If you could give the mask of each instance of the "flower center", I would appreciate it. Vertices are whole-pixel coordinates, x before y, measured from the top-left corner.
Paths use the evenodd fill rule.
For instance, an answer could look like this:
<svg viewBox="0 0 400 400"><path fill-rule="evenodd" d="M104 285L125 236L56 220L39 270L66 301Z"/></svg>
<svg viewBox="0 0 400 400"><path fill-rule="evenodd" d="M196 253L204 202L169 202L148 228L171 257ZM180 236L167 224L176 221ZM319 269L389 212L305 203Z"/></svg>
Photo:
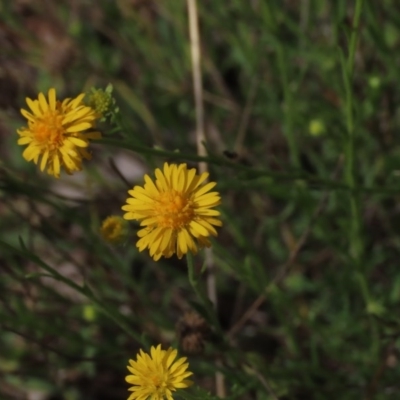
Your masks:
<svg viewBox="0 0 400 400"><path fill-rule="evenodd" d="M54 150L60 147L63 143L65 129L62 124L62 117L59 113L55 112L49 112L40 119L36 121L35 125L32 129L34 137L39 144L46 146L48 150Z"/></svg>
<svg viewBox="0 0 400 400"><path fill-rule="evenodd" d="M159 375L154 375L150 378L154 385L158 388L161 386L161 379Z"/></svg>
<svg viewBox="0 0 400 400"><path fill-rule="evenodd" d="M118 235L120 231L120 225L114 222L115 223L111 223L104 227L104 235L108 237L114 237Z"/></svg>
<svg viewBox="0 0 400 400"><path fill-rule="evenodd" d="M153 394L157 394L159 396L154 398L164 398L165 391L167 386L166 377L157 373L155 373L149 377L151 382L154 386L154 390Z"/></svg>
<svg viewBox="0 0 400 400"><path fill-rule="evenodd" d="M195 214L192 201L188 199L181 193L175 190L171 190L160 194L155 205L155 214L158 219L158 225L167 228L178 229L192 221Z"/></svg>

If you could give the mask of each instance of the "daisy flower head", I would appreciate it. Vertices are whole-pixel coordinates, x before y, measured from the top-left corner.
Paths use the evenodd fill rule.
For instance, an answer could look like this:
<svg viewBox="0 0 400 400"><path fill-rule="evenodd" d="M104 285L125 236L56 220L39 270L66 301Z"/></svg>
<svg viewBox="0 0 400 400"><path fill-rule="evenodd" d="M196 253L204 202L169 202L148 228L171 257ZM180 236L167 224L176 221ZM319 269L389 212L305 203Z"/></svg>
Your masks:
<svg viewBox="0 0 400 400"><path fill-rule="evenodd" d="M122 218L121 216L112 215L103 220L100 230L100 233L103 239L107 242L111 244L118 244L123 242L127 238L128 230L127 221Z"/></svg>
<svg viewBox="0 0 400 400"><path fill-rule="evenodd" d="M131 374L125 378L128 383L134 385L127 390L134 392L129 395L128 400L144 400L148 399L157 400L164 400L162 399L173 400L172 393L179 389L189 387L193 382L186 379L193 374L187 370L189 365L186 361L186 356L176 360L177 354L177 350L171 348L162 351L160 343L157 347L152 346L149 354L140 350L136 360L129 360L128 370Z"/></svg>
<svg viewBox="0 0 400 400"><path fill-rule="evenodd" d="M73 99L68 98L62 101L56 100L56 90L52 87L48 92L47 99L43 93L39 93L38 99L25 98L30 111L21 108L21 112L28 122L28 126L17 130L19 136L18 145L28 145L23 152L23 158L27 161L32 161L40 166L41 172L47 167L47 173L59 179L61 167L69 174L82 170L82 159L90 159L91 155L86 149L89 144L89 140L102 138L100 132L92 131L98 116L92 108L83 104L84 93Z"/></svg>
<svg viewBox="0 0 400 400"><path fill-rule="evenodd" d="M136 186L128 192L130 196L122 208L126 212L123 217L128 220L139 220L142 228L138 232L139 239L137 245L140 251L148 248L151 256L156 261L163 256L168 258L175 254L180 258L189 251L196 254L199 247L210 247L209 235L217 236L216 226L223 226L219 218L220 212L214 209L221 201L219 193L209 191L217 184L213 182L205 183L209 173L197 174L196 169L188 169L186 164L171 164L165 163L163 170L155 169L155 182L146 174L144 186Z"/></svg>

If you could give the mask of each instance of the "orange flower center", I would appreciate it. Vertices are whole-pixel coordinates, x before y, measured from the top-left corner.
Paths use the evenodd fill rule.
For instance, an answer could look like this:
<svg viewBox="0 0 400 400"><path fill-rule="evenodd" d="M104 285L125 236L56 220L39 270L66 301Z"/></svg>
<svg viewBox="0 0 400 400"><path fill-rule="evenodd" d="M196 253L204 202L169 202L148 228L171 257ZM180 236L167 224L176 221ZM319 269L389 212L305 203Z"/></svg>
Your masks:
<svg viewBox="0 0 400 400"><path fill-rule="evenodd" d="M166 228L178 229L186 225L193 220L195 214L192 200L188 199L182 193L175 190L171 190L167 192L161 193L155 204L155 216L157 217L159 226Z"/></svg>
<svg viewBox="0 0 400 400"><path fill-rule="evenodd" d="M63 117L57 112L49 112L42 117L43 118L36 120L32 129L33 134L36 141L43 146L45 146L50 150L54 150L62 146L64 138L65 128L63 127L62 120Z"/></svg>
<svg viewBox="0 0 400 400"><path fill-rule="evenodd" d="M109 237L117 236L120 230L121 226L116 222L114 221L107 224L103 227L103 232L104 236Z"/></svg>
<svg viewBox="0 0 400 400"><path fill-rule="evenodd" d="M161 379L159 375L154 375L150 378L152 382L158 389L161 385Z"/></svg>

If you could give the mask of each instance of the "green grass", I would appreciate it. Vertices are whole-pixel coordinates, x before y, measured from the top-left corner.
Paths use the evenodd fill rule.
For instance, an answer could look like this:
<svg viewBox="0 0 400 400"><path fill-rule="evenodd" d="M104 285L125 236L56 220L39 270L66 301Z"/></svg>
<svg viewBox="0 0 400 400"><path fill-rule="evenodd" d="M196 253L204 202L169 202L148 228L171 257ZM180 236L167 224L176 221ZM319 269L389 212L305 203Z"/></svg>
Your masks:
<svg viewBox="0 0 400 400"><path fill-rule="evenodd" d="M202 47L208 166L222 198L220 209L224 224L213 244L219 306L215 314L203 296L207 273L200 273L205 253L195 256L189 272L186 262L173 258L154 262L145 251L140 254L135 246L138 225L132 222L130 236L123 245L111 247L99 238L100 222L110 214L120 214L129 188L143 183L143 174L166 162L186 162L196 167L195 116L186 2L178 1L122 1L53 2L34 2L29 6L0 0L0 227L0 399L24 399L39 393L40 399L99 400L127 399L126 364L140 349L159 344L176 347L188 358L196 387L178 393L189 400L215 396L214 377L217 370L223 372L228 399L287 400L316 399L373 400L400 398L398 378L400 275L398 263L400 216L398 208L400 156L399 82L400 12L395 1L228 1L198 2ZM111 82L120 112L118 124L100 123L104 140L93 145L93 160L84 164L84 172L56 181L22 158L15 130L25 124L18 110L26 105L24 99L55 86L60 97L74 96L93 87L104 87ZM201 354L185 355L176 333L176 324L188 308L203 314L213 329Z"/></svg>

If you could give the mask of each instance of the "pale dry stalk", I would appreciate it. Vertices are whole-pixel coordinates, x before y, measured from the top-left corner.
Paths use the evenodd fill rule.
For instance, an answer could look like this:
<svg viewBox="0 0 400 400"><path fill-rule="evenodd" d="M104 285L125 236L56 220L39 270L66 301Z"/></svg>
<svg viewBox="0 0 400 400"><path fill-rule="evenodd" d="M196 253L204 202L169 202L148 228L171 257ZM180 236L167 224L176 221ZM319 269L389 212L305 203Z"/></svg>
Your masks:
<svg viewBox="0 0 400 400"><path fill-rule="evenodd" d="M201 65L200 36L199 33L197 5L196 0L187 0L190 39L192 66L193 83L195 103L196 121L196 134L197 152L199 156L207 156L205 144L206 140L205 133L203 91ZM207 289L208 297L216 309L217 307L217 300L216 283L212 249L208 248L205 252L205 261L207 268ZM224 398L225 392L224 377L220 372L216 372L216 392L219 397ZM199 173L207 172L207 162L199 162ZM217 359L217 364L220 362Z"/></svg>

